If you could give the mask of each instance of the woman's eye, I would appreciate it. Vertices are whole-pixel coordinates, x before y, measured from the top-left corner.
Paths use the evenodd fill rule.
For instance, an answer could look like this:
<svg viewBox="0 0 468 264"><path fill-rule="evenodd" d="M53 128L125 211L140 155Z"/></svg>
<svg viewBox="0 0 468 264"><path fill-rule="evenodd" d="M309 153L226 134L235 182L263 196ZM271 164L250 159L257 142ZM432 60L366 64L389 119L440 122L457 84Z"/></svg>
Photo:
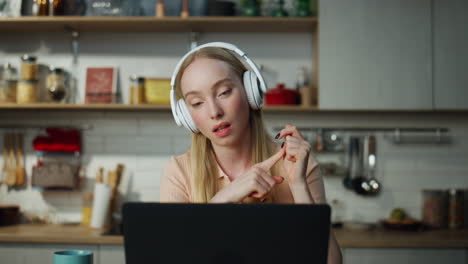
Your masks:
<svg viewBox="0 0 468 264"><path fill-rule="evenodd" d="M199 102L195 102L197 103L192 103L191 106L193 107L197 107L201 105L203 103Z"/></svg>
<svg viewBox="0 0 468 264"><path fill-rule="evenodd" d="M220 94L220 96L229 95L232 91L232 89L228 89L224 91Z"/></svg>

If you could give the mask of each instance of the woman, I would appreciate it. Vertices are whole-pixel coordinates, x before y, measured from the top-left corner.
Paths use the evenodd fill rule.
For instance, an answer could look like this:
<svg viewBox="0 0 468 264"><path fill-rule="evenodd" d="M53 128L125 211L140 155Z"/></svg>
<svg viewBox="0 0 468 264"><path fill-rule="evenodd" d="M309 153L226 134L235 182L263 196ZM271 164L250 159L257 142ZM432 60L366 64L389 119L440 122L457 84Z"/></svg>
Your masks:
<svg viewBox="0 0 468 264"><path fill-rule="evenodd" d="M184 125L193 131L191 148L187 153L173 158L167 164L161 179L160 202L228 203L251 202L293 203L325 203L324 185L316 162L310 154L311 146L293 125L286 125L275 138L285 141L280 147L270 138L263 124L262 115L248 91L246 73L249 69L235 56L235 52L221 47L212 47L208 46L186 55L176 68L174 84L176 96L183 99L190 121L183 121ZM329 244L328 263L341 263L341 252L332 232Z"/></svg>

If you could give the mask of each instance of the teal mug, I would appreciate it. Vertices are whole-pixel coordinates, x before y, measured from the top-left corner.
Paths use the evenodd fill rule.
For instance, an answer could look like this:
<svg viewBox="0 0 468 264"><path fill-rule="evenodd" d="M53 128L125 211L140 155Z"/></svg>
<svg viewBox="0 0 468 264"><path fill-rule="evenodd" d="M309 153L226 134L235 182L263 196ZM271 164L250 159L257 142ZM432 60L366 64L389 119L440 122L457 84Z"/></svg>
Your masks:
<svg viewBox="0 0 468 264"><path fill-rule="evenodd" d="M93 264L93 252L91 251L79 250L66 250L64 251L60 251L54 252L53 259L53 264Z"/></svg>

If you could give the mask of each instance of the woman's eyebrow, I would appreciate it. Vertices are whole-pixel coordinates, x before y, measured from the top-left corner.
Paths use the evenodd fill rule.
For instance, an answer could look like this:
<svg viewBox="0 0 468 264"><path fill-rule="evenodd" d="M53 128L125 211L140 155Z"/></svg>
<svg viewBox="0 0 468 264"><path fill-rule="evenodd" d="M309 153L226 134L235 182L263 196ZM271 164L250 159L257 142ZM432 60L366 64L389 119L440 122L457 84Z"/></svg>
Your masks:
<svg viewBox="0 0 468 264"><path fill-rule="evenodd" d="M215 84L212 85L211 89L215 89L219 86L227 82L232 82L232 80L228 77L226 77L226 78L218 80Z"/></svg>

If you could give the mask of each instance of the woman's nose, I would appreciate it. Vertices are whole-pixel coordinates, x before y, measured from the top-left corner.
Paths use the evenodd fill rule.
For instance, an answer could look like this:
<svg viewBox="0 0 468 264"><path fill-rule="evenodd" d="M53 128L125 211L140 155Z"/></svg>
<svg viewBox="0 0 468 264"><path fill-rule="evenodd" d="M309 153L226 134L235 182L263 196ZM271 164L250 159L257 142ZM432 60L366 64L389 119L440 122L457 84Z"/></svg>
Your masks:
<svg viewBox="0 0 468 264"><path fill-rule="evenodd" d="M213 101L208 103L209 105L209 114L211 119L217 119L223 116L224 113L222 108L221 107L216 101Z"/></svg>

